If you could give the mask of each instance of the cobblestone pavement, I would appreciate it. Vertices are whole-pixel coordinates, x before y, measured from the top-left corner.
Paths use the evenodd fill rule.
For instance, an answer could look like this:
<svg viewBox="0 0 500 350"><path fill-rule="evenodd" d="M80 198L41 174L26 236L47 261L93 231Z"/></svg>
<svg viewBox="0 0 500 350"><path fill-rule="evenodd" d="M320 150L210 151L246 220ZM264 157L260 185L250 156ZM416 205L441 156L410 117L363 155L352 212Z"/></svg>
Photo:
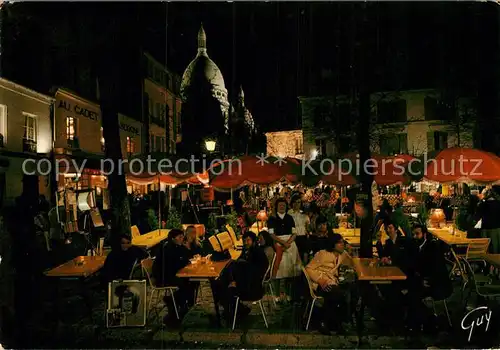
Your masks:
<svg viewBox="0 0 500 350"><path fill-rule="evenodd" d="M430 336L406 336L402 330L381 329L375 320L371 319L368 310L365 316L366 331L360 344L353 326L346 325L346 335L325 336L316 331L313 323L308 332L304 330L304 308L299 303L279 305L274 309L269 297L265 297L264 304L270 327L267 331L258 305L253 305L251 314L241 322L237 322L235 332L231 331L229 326L223 323L222 327L218 328L215 323L212 293L207 283L201 283L202 291L197 303L184 318L182 324L177 327L165 327L160 320L167 310L162 310L158 316L152 311L145 327L139 328L105 329L106 294L95 289L93 295L93 322L86 315L86 308L80 297L75 296L65 299L61 314L61 323L58 333L54 331L53 323L48 321L54 315L51 304L45 304L44 311L36 314L27 331L24 347L49 348L240 348L244 347L261 348L293 347L304 348L420 348L434 347L445 348L457 347L461 348L468 347L464 331L460 329L460 321L464 314L459 302L461 292L456 292L449 304L454 326L451 330L447 328L445 317L439 317L440 331ZM438 303L437 311L439 315L444 315L444 311Z"/></svg>

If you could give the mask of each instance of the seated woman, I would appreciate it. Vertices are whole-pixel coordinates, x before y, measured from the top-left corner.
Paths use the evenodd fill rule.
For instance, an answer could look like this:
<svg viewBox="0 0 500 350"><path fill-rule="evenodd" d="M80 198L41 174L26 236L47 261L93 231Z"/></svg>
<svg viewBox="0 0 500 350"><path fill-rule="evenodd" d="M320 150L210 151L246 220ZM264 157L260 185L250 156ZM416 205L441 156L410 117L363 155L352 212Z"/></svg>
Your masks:
<svg viewBox="0 0 500 350"><path fill-rule="evenodd" d="M184 244L189 251L190 258L191 258L197 255L202 255L202 248L201 244L198 239L196 230L195 226L191 225L186 228L185 235L185 242Z"/></svg>
<svg viewBox="0 0 500 350"><path fill-rule="evenodd" d="M347 309L345 294L339 286L339 269L340 265L352 266L352 259L344 250L344 242L341 234L328 234L328 241L330 245L327 249L318 251L311 262L307 265L306 270L318 295L323 296L324 300L320 326L320 331L324 334L330 334L330 329L334 328L338 331L342 331L342 322L346 318L341 316Z"/></svg>
<svg viewBox="0 0 500 350"><path fill-rule="evenodd" d="M108 283L114 280L129 280L134 264L149 256L146 252L140 248L132 246L130 237L123 235L120 238L120 245L115 247L109 254L106 259L102 271L102 282L107 286Z"/></svg>
<svg viewBox="0 0 500 350"><path fill-rule="evenodd" d="M157 256L153 266L153 276L157 286L174 286L178 287L178 291L174 295L180 315L185 313L188 307L187 304L194 300L194 288L188 279L184 279L176 277L177 272L189 264L190 252L184 244L184 232L179 229L172 229L169 233L167 242ZM165 302L167 305L169 317L175 317L175 312L171 298L165 297Z"/></svg>

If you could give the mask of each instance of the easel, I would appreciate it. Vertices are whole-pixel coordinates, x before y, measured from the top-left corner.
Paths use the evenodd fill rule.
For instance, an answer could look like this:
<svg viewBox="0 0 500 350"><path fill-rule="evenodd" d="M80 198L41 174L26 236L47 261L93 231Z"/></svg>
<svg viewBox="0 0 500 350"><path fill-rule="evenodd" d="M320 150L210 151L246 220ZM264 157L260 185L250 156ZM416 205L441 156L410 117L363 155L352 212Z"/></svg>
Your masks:
<svg viewBox="0 0 500 350"><path fill-rule="evenodd" d="M78 194L78 205L79 209L83 212L83 224L82 231L78 232L83 235L86 241L84 254L85 256L90 249L92 255L97 255L97 250L96 246L92 243L92 225L95 227L100 227L104 226L103 222L98 209L96 205L95 194L95 190L88 191L80 191Z"/></svg>

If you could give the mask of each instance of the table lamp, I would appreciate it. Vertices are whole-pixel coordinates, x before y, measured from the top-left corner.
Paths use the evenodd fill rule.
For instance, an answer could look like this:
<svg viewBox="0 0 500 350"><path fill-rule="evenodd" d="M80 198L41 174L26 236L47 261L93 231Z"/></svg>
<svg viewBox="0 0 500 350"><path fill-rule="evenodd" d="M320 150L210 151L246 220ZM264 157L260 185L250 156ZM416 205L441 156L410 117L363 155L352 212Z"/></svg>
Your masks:
<svg viewBox="0 0 500 350"><path fill-rule="evenodd" d="M234 204L233 200L230 199L226 201L226 205L229 206L233 206Z"/></svg>
<svg viewBox="0 0 500 350"><path fill-rule="evenodd" d="M264 227L264 221L265 223L268 219L268 218L267 214L265 210L261 210L257 215L257 219L259 223L259 220L262 224L262 227ZM260 232L259 226L258 222L257 224L257 227Z"/></svg>
<svg viewBox="0 0 500 350"><path fill-rule="evenodd" d="M432 208L430 217L431 225L435 228L440 228L440 226L441 222L445 222L446 218L443 210L441 209L433 209Z"/></svg>

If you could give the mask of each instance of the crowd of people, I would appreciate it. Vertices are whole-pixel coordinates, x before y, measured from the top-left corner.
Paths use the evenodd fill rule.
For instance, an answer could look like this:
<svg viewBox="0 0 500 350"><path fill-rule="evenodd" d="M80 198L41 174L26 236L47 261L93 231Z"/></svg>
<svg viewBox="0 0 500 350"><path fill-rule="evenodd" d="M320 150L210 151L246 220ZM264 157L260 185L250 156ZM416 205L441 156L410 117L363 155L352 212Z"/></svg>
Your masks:
<svg viewBox="0 0 500 350"><path fill-rule="evenodd" d="M267 273L274 285L275 301L283 303L300 302L308 297L307 286L302 267L306 272L316 293L324 298L324 305L317 317L320 331L328 335L333 331L342 333L343 325L351 320L358 291L351 279L343 278L344 271L353 269L353 249L340 234L334 232L329 221L314 202L304 208L304 194L300 192L292 193L286 192L286 196L275 198L272 212L265 227L257 234L247 230L242 234L243 250L240 257L225 269L214 290L224 309L224 318L232 320L236 297L254 299L263 293L262 282ZM421 329L423 325L432 324L432 315L423 303L423 299L430 296L435 300L444 300L452 294L452 287L443 247L427 230L425 225L412 223L399 204L393 208L384 200L376 214L372 230L377 241L376 250L381 264L399 267L407 277L405 281L379 286L373 296L382 311L374 310L374 316L381 322L405 321L409 329ZM175 297L179 314L184 315L193 305L200 284L176 277L178 271L188 265L194 257L206 255L212 252L208 240L201 242L193 225L184 230L176 229L170 230L167 241L148 252L132 245L130 237L121 235L107 258L101 274L103 284L116 280L130 279L133 267L143 259L154 256L153 277L157 286L177 286ZM34 256L42 251L50 252L62 238L60 231L56 232L51 222L54 215L45 199L41 196L37 204L27 207L20 199L15 212L26 217L28 209L33 220L15 227L19 233L13 247L22 247L22 251L15 254L18 260L14 265L22 271L36 268L28 263L39 258ZM495 186L484 193L484 198L470 212L475 222L481 221L481 235L491 238L493 253L500 253L500 222L497 214L500 209L500 193ZM176 313L170 298L164 298L168 311L168 323ZM239 306L238 317L243 317L250 311L247 307ZM24 276L42 275L28 270ZM37 242L35 247L20 242ZM29 233L35 235L29 239L25 236Z"/></svg>

